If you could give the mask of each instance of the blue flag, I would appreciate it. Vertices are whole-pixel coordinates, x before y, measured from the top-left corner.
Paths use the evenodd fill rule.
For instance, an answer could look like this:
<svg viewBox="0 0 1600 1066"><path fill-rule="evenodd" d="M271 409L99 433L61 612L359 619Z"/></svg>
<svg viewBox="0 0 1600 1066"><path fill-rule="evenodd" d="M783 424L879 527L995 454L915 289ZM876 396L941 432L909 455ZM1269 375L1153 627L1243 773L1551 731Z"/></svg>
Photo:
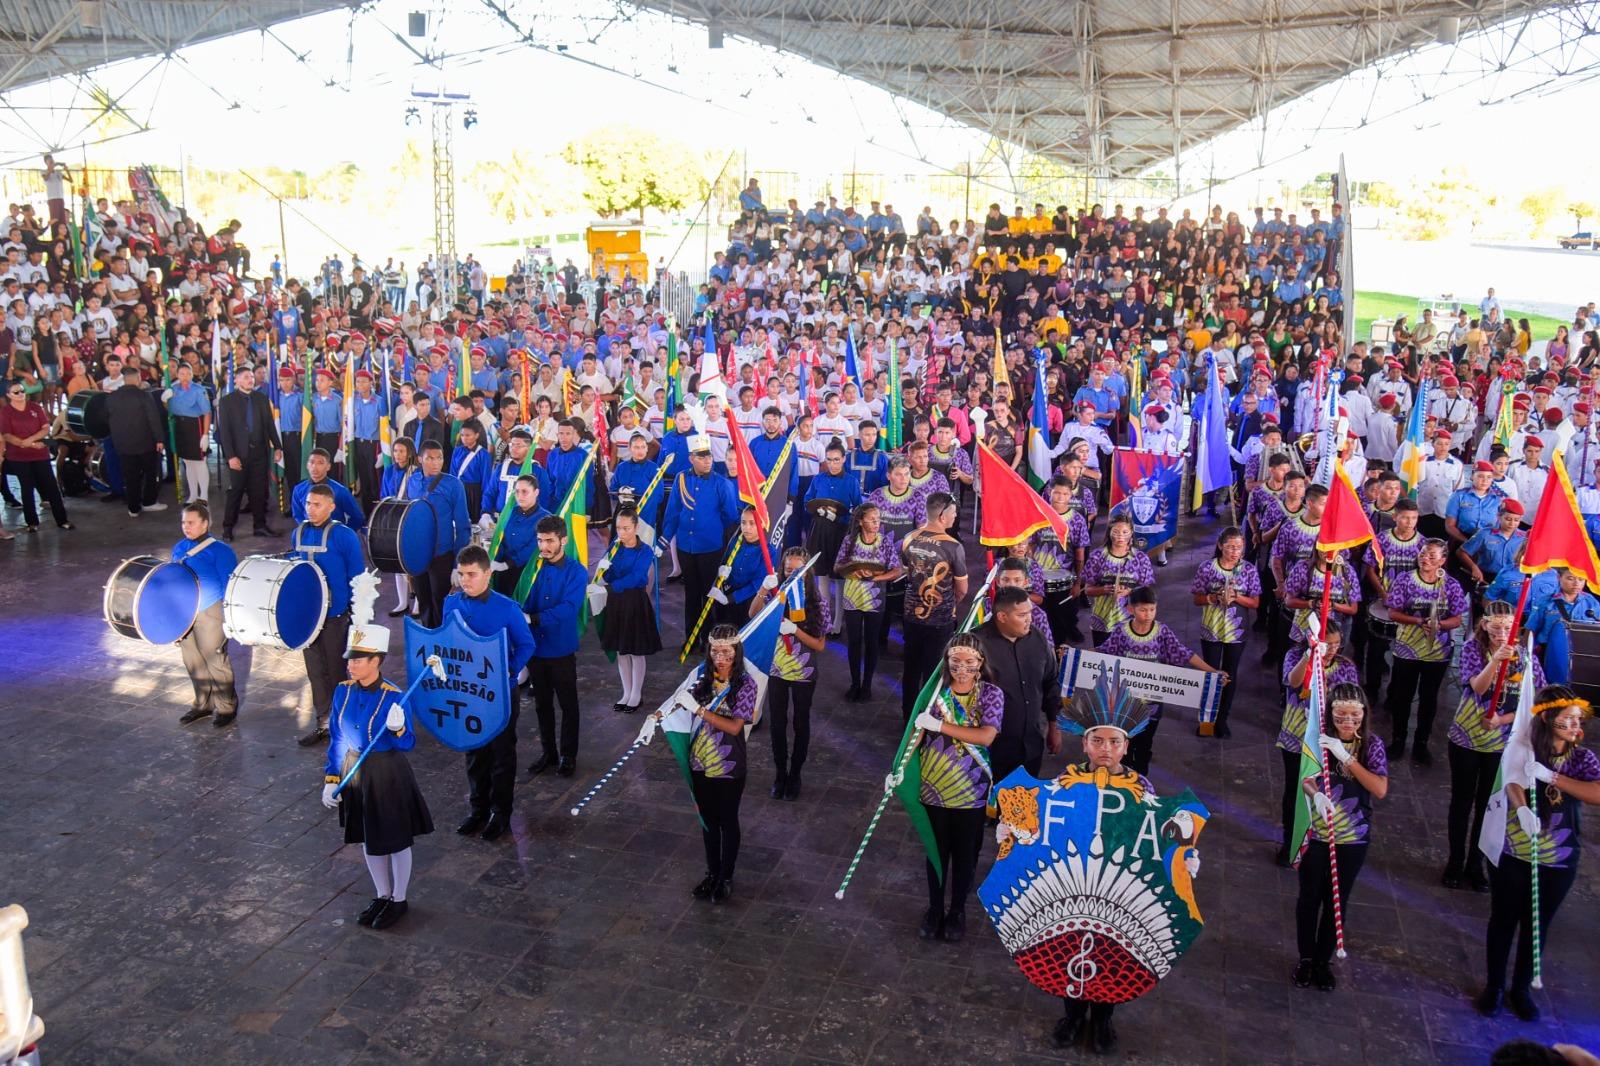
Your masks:
<svg viewBox="0 0 1600 1066"><path fill-rule="evenodd" d="M1226 418L1226 406L1214 355L1207 354L1208 385L1202 399L1201 425L1194 483L1195 491L1192 509L1198 509L1205 494L1232 485L1232 475Z"/></svg>

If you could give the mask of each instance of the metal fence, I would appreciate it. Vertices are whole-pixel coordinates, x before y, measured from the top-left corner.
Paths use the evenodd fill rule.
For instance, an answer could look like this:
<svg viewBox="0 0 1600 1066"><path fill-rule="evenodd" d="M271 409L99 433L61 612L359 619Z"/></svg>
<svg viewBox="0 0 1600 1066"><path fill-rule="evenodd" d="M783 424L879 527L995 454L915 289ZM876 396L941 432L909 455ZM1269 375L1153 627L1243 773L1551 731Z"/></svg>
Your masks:
<svg viewBox="0 0 1600 1066"><path fill-rule="evenodd" d="M708 276L705 269L691 271L681 270L664 272L659 278L660 304L680 322L687 323L692 317L696 300L701 286L706 282Z"/></svg>
<svg viewBox="0 0 1600 1066"><path fill-rule="evenodd" d="M83 168L67 163L70 179L69 201L76 203L85 185L91 198L104 197L113 202L131 197L127 168ZM42 167L0 169L0 197L8 203L33 203L42 208L46 192ZM150 172L174 204L181 203L182 173L174 169L149 167Z"/></svg>

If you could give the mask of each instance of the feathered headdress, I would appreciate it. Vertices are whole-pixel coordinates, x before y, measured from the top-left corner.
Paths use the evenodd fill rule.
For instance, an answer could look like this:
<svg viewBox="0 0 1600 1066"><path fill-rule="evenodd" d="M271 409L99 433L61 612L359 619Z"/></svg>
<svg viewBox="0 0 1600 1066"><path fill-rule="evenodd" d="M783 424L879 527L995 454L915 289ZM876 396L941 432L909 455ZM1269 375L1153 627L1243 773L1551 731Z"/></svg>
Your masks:
<svg viewBox="0 0 1600 1066"><path fill-rule="evenodd" d="M1058 716L1058 725L1074 734L1082 735L1095 728L1114 728L1131 737L1148 726L1152 704L1134 695L1122 682L1120 665L1108 670L1103 670L1092 687L1080 686Z"/></svg>

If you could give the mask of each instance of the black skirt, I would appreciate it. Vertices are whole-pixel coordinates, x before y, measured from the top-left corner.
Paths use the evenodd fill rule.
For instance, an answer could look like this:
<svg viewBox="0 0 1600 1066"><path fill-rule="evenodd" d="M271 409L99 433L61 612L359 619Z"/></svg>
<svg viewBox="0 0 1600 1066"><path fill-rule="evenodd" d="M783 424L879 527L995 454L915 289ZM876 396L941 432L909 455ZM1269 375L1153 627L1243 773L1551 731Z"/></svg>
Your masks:
<svg viewBox="0 0 1600 1066"><path fill-rule="evenodd" d="M339 818L346 844L364 844L368 855L379 856L393 854L411 847L414 837L431 833L434 828L428 806L416 783L406 755L398 751L374 751L361 766L355 781L340 794Z"/></svg>
<svg viewBox="0 0 1600 1066"><path fill-rule="evenodd" d="M842 520L829 520L813 515L806 543L806 552L821 554L813 571L817 577L835 578L834 564L844 540L847 528Z"/></svg>
<svg viewBox="0 0 1600 1066"><path fill-rule="evenodd" d="M184 416L173 416L175 442L178 458L185 460L198 461L205 457L201 450L200 419L196 417Z"/></svg>
<svg viewBox="0 0 1600 1066"><path fill-rule="evenodd" d="M640 587L610 593L606 607L600 617L600 633L602 650L612 654L629 655L653 655L663 648L653 604L647 588Z"/></svg>

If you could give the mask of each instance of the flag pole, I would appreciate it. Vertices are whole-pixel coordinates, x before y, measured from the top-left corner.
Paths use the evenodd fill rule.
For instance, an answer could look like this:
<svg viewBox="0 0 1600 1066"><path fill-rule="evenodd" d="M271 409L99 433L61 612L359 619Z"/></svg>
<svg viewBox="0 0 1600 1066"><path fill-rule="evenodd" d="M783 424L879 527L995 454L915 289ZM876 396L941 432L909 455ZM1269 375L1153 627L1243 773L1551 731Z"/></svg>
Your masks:
<svg viewBox="0 0 1600 1066"><path fill-rule="evenodd" d="M714 600L708 595L697 620L688 635L679 656L680 665L686 660L695 640L709 615ZM735 556L741 545L742 539L740 533L734 533L730 549L719 568L731 567ZM722 587L725 579L719 575L713 586L713 591Z"/></svg>
<svg viewBox="0 0 1600 1066"><path fill-rule="evenodd" d="M1331 885L1331 893L1336 939L1336 956L1341 959L1347 958L1342 919L1342 897L1338 867L1336 833L1331 816L1324 818L1329 837L1328 844ZM1325 567L1318 632L1319 640L1325 640L1331 603L1331 590L1335 552L1325 552ZM1321 766L1321 793L1331 802L1331 777L1327 750L1319 745L1318 755ZM1325 706L1314 709L1320 718L1325 712ZM1309 654L1320 654L1314 644Z"/></svg>
<svg viewBox="0 0 1600 1066"><path fill-rule="evenodd" d="M1512 622L1512 629L1506 641L1515 647L1519 637L1526 604L1531 591L1531 576L1525 574ZM1500 663L1497 670L1494 691L1485 711L1485 725L1497 714L1509 672L1509 660Z"/></svg>
<svg viewBox="0 0 1600 1066"><path fill-rule="evenodd" d="M650 715L647 724L638 737L615 763L606 771L592 788L569 811L570 816L576 817L598 794L611 778L615 776L638 750L649 743L662 716L661 709ZM717 695L707 707L707 711L714 711L734 688L730 685Z"/></svg>

